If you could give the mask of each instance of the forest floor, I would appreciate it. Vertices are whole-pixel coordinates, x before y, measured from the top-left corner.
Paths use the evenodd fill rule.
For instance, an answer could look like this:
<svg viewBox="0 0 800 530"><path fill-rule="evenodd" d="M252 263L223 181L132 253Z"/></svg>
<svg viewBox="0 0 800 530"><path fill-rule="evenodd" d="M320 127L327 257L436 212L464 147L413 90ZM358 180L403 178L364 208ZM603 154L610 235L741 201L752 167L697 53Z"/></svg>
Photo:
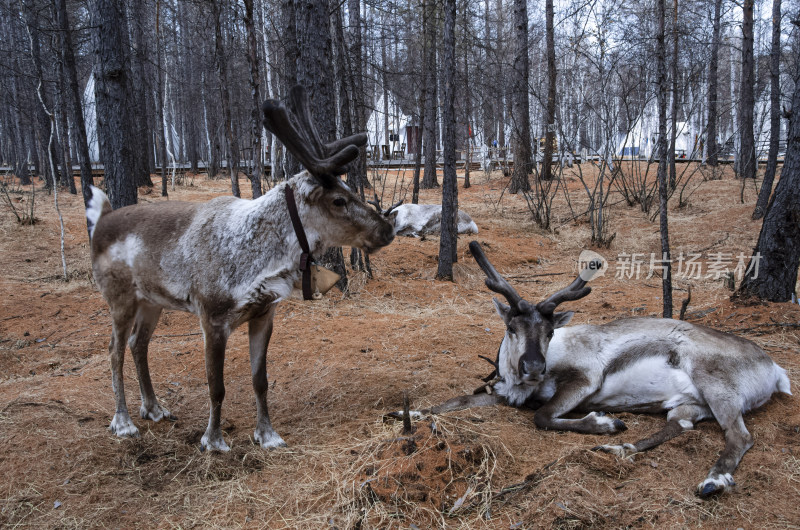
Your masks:
<svg viewBox="0 0 800 530"><path fill-rule="evenodd" d="M800 409L797 397L778 395L744 419L756 442L737 469L733 492L702 501L694 493L725 444L719 426L712 420L662 446L629 460L589 450L600 443L636 441L661 428L664 416L621 413L627 432L609 437L536 430L531 411L498 406L451 413L418 422L412 437L401 436L402 425L381 421L384 412L400 409L404 390L418 409L476 389L492 368L477 355L494 357L505 330L466 244L473 238L481 242L490 260L526 298L536 302L573 280L580 252L589 247L608 258L609 271L593 281L593 294L567 306L576 312L572 324L599 323L630 316L661 316L661 278L649 275L651 253L660 255L659 228L638 206L627 206L613 190L607 211L611 248L590 247L590 225L584 213L588 201L575 169L566 169L553 204L553 231L534 226L524 197L507 194L507 177L473 171L471 189L459 188L460 208L471 214L481 233L459 239L454 283L435 280L439 240L402 237L371 257L374 279L353 272L349 296L333 290L322 301L304 302L296 296L280 304L268 357L270 417L289 447L266 452L253 443L254 413L245 328L233 333L227 350L223 426L230 453L201 453L198 443L207 423L208 401L199 324L193 315L165 310L150 346L150 366L157 395L178 420L154 423L133 417L142 437L120 440L106 430L114 412L107 347L111 328L108 308L93 284L82 197L59 194L65 225L69 282L62 281L58 223L51 195L36 191L35 226L21 226L6 206L0 207L0 466L0 526L86 527L411 528L655 527L800 528ZM727 168L719 181L692 167L692 195L680 209L675 195L669 215L672 255L699 253L700 277L675 274L675 316L689 284L693 290L686 320L737 333L756 342L789 372L795 394L800 376L800 306L788 303L737 305L722 279L714 277L715 263L726 255L731 269L752 252L761 223L750 219L757 193L751 183L743 190ZM229 182L198 175L171 191L169 200L203 201L229 192ZM411 171L381 176L385 204L411 181ZM124 371L129 407L138 412L139 389L129 354ZM156 189L140 191L140 202L163 202ZM439 202L439 190L422 190L421 203ZM30 194L11 194L17 207L26 208ZM589 179L597 172L588 164L580 168ZM627 265L642 259L640 275Z"/></svg>

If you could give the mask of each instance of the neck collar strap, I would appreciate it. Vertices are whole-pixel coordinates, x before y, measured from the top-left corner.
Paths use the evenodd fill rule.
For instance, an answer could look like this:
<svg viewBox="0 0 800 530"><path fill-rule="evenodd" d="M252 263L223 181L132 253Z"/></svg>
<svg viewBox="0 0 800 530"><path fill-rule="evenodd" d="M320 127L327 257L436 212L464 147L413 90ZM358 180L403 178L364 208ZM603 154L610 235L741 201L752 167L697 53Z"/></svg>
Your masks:
<svg viewBox="0 0 800 530"><path fill-rule="evenodd" d="M297 206L293 190L287 183L284 188L286 202L293 228L302 252L301 255L299 268L302 273L302 291L304 300L312 300L311 281L311 264L313 260L305 233L300 219L298 213Z"/></svg>

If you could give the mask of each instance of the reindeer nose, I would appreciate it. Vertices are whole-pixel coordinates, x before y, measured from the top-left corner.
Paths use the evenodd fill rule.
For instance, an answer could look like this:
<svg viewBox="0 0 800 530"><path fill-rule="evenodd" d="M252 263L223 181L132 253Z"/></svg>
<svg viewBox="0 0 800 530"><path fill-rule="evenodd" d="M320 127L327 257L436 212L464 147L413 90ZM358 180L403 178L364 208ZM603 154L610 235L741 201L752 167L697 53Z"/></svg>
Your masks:
<svg viewBox="0 0 800 530"><path fill-rule="evenodd" d="M392 242L395 236L394 229L394 225L390 222L386 222L381 230L382 242L383 240L385 246Z"/></svg>
<svg viewBox="0 0 800 530"><path fill-rule="evenodd" d="M520 363L520 371L522 378L528 380L533 379L537 379L545 373L546 367L545 362L532 360L522 360Z"/></svg>

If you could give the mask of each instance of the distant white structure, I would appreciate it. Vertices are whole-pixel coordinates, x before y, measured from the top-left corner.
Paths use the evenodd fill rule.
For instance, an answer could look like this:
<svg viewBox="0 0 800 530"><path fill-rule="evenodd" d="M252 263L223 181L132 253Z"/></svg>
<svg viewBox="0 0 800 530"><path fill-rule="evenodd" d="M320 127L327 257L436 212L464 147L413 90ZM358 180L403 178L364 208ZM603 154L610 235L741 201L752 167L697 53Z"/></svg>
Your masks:
<svg viewBox="0 0 800 530"><path fill-rule="evenodd" d="M84 119L91 162L98 162L100 158L99 151L99 144L97 134L97 122L95 98L95 82L93 72L89 77L83 95L83 103Z"/></svg>
<svg viewBox="0 0 800 530"><path fill-rule="evenodd" d="M614 151L614 155L620 157L649 158L656 155L658 139L658 125L656 117L645 114L639 117L629 131L618 134ZM695 157L700 157L699 146L696 141L696 134L693 134L693 127L687 122L678 121L677 124L675 148L676 156ZM667 134L671 134L671 125L668 123Z"/></svg>
<svg viewBox="0 0 800 530"><path fill-rule="evenodd" d="M414 128L411 116L403 114L399 104L391 91L388 91L388 114L389 133L395 138L387 142L385 126L386 115L383 111L384 107L384 98L382 93L375 103L373 112L369 116L367 124L368 146L376 146L381 150L383 145L388 145L391 154L405 146L404 154L409 154L409 136L414 135L409 131ZM383 152L379 155L383 159Z"/></svg>

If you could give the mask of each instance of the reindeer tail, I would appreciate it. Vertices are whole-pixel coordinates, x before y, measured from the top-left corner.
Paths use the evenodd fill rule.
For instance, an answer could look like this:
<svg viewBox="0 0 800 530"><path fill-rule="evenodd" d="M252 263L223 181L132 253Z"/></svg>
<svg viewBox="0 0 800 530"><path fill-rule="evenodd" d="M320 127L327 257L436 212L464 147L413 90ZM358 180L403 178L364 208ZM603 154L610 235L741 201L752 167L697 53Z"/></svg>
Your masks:
<svg viewBox="0 0 800 530"><path fill-rule="evenodd" d="M112 210L110 202L108 198L104 192L95 186L91 186L92 197L87 205L86 214L87 222L90 238L92 238L98 222L102 215L106 214Z"/></svg>
<svg viewBox="0 0 800 530"><path fill-rule="evenodd" d="M774 363L774 367L777 377L776 391L790 395L791 395L790 386L790 381L785 370L781 367Z"/></svg>

